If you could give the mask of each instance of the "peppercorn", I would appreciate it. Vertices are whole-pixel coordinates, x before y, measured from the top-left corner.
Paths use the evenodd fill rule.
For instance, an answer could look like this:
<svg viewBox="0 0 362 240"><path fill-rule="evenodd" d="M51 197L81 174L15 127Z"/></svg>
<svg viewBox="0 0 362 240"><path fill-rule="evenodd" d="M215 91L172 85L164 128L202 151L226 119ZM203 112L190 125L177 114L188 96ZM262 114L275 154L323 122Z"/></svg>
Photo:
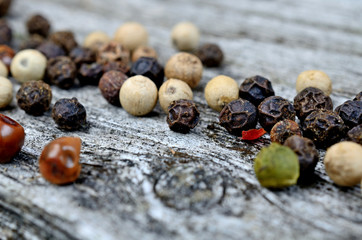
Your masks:
<svg viewBox="0 0 362 240"><path fill-rule="evenodd" d="M77 98L74 97L70 99L65 98L61 99L60 99L55 103L52 112L52 117L55 122L58 126L59 128L67 130L76 130L86 123L86 110L82 104L78 102Z"/></svg>
<svg viewBox="0 0 362 240"><path fill-rule="evenodd" d="M152 47L146 46L139 46L133 51L132 56L132 62L136 62L140 57L149 57L157 59L157 57L158 57L156 52Z"/></svg>
<svg viewBox="0 0 362 240"><path fill-rule="evenodd" d="M81 142L80 138L76 137L62 137L54 140L45 146L43 150L39 159L39 168L40 172L45 179L51 183L61 185L73 182L77 179L79 175L81 170L81 166L79 163L80 156Z"/></svg>
<svg viewBox="0 0 362 240"><path fill-rule="evenodd" d="M48 20L43 16L39 14L37 14L32 16L27 20L26 24L27 28L29 34L37 34L46 38L48 36L50 29L50 24Z"/></svg>
<svg viewBox="0 0 362 240"><path fill-rule="evenodd" d="M275 95L271 82L267 79L261 76L256 75L256 76L251 77L244 80L240 86L239 91L239 97L247 100L254 104L256 106L257 106L266 98L270 96L274 96Z"/></svg>
<svg viewBox="0 0 362 240"><path fill-rule="evenodd" d="M10 71L10 67L13 57L14 59L15 54L14 50L8 46L6 45L0 45L0 61L4 63L7 68L8 71Z"/></svg>
<svg viewBox="0 0 362 240"><path fill-rule="evenodd" d="M345 124L348 128L352 128L360 124L362 124L362 101L354 101L348 100L336 108L335 111L343 120Z"/></svg>
<svg viewBox="0 0 362 240"><path fill-rule="evenodd" d="M204 91L205 97L206 100L208 105L213 109L219 112L223 109L225 105L234 100L238 99L239 95L238 85L236 81L233 79L227 76L221 75L219 75L210 80L207 84Z"/></svg>
<svg viewBox="0 0 362 240"><path fill-rule="evenodd" d="M147 45L148 41L148 34L146 29L140 24L136 22L126 22L118 28L115 34L114 39L121 44L127 49L130 51L134 50L138 47L143 45Z"/></svg>
<svg viewBox="0 0 362 240"><path fill-rule="evenodd" d="M350 140L357 143L362 145L362 124L356 126L355 127L348 131L347 135Z"/></svg>
<svg viewBox="0 0 362 240"><path fill-rule="evenodd" d="M8 24L6 20L0 19L0 44L2 44L11 45L12 37L12 30Z"/></svg>
<svg viewBox="0 0 362 240"><path fill-rule="evenodd" d="M25 132L23 127L19 123L7 116L0 114L0 163L7 163L11 161L17 154L21 149L24 144L25 136Z"/></svg>
<svg viewBox="0 0 362 240"><path fill-rule="evenodd" d="M277 122L273 127L270 132L270 138L272 142L277 142L283 144L287 138L291 136L296 135L302 136L302 133L300 129L298 124L294 121L288 119L284 119L284 120Z"/></svg>
<svg viewBox="0 0 362 240"><path fill-rule="evenodd" d="M295 120L295 111L293 105L287 100L281 97L277 96L270 96L262 101L259 105L258 108L259 114L259 121L261 125L265 130L269 132L274 125L275 124L280 121L286 119Z"/></svg>
<svg viewBox="0 0 362 240"><path fill-rule="evenodd" d="M30 49L25 49L27 50L22 50L17 53L12 60L10 68L13 77L17 80L22 83L33 80L39 80L43 79L44 75L47 65L47 59L43 54L36 50Z"/></svg>
<svg viewBox="0 0 362 240"><path fill-rule="evenodd" d="M59 56L65 56L66 54L62 47L50 41L46 41L42 43L41 43L36 49L42 53L49 59L55 58Z"/></svg>
<svg viewBox="0 0 362 240"><path fill-rule="evenodd" d="M174 55L169 59L165 66L165 75L167 79L173 78L181 80L186 82L191 88L195 88L200 81L202 77L202 73L203 69L202 64L198 57L194 55L189 53L182 52Z"/></svg>
<svg viewBox="0 0 362 240"><path fill-rule="evenodd" d="M124 73L117 71L112 70L108 72L104 73L99 82L98 86L101 92L103 97L110 103L113 105L117 106L121 106L119 96L120 90L123 84L127 79L128 78Z"/></svg>
<svg viewBox="0 0 362 240"><path fill-rule="evenodd" d="M123 108L130 114L137 116L142 116L147 114L151 112L154 108L157 102L157 98L158 94L157 88L153 81L148 78L141 75L138 75L128 78L128 80L124 82L120 91L120 102Z"/></svg>
<svg viewBox="0 0 362 240"><path fill-rule="evenodd" d="M156 84L157 88L160 88L164 80L164 71L163 67L159 64L155 58L145 57L141 57L135 62L133 64L130 71L130 76L141 75L142 75L149 78L150 79Z"/></svg>
<svg viewBox="0 0 362 240"><path fill-rule="evenodd" d="M20 50L29 49L36 49L46 40L43 37L37 34L33 34L27 39L22 42L19 48Z"/></svg>
<svg viewBox="0 0 362 240"><path fill-rule="evenodd" d="M128 65L130 57L130 53L127 49L117 42L112 41L107 44L106 44L99 48L97 55L97 62L101 64L105 64L109 62L119 62L123 64L124 65Z"/></svg>
<svg viewBox="0 0 362 240"><path fill-rule="evenodd" d="M0 0L0 17L2 17L6 15L11 5L12 1L13 0Z"/></svg>
<svg viewBox="0 0 362 240"><path fill-rule="evenodd" d="M168 109L167 122L171 130L177 132L183 133L187 133L197 125L199 121L199 116L200 114L195 104L192 100L185 99L182 99L174 101L169 105Z"/></svg>
<svg viewBox="0 0 362 240"><path fill-rule="evenodd" d="M119 71L127 75L129 75L130 68L128 64L125 64L121 62L108 62L104 64L103 65L103 72L107 72L112 70Z"/></svg>
<svg viewBox="0 0 362 240"><path fill-rule="evenodd" d="M220 113L219 117L219 121L220 125L224 127L229 133L237 136L241 136L243 130L247 130L255 127L257 123L257 110L255 106L247 100L242 99L238 99L232 101L225 106Z"/></svg>
<svg viewBox="0 0 362 240"><path fill-rule="evenodd" d="M198 28L193 24L190 22L181 22L179 23L173 27L171 35L171 39L173 44L178 50L183 51L190 51L196 49L199 43L200 35Z"/></svg>
<svg viewBox="0 0 362 240"><path fill-rule="evenodd" d="M64 56L60 56L49 60L47 66L47 76L48 76L51 83L63 89L68 89L72 87L74 85L75 81L76 73L77 73L75 64L72 61L69 57Z"/></svg>
<svg viewBox="0 0 362 240"><path fill-rule="evenodd" d="M82 47L76 47L70 52L69 56L76 65L78 69L80 68L83 63L89 64L95 62L96 60L96 56L94 52L91 49Z"/></svg>
<svg viewBox="0 0 362 240"><path fill-rule="evenodd" d="M75 39L73 32L69 31L60 31L52 33L48 38L56 44L60 46L68 53L75 47L78 45Z"/></svg>
<svg viewBox="0 0 362 240"><path fill-rule="evenodd" d="M353 100L354 101L362 101L362 91L360 92L359 92Z"/></svg>
<svg viewBox="0 0 362 240"><path fill-rule="evenodd" d="M98 85L99 81L103 74L103 66L100 64L95 62L90 64L83 63L80 68L77 75L78 77L78 79L81 85Z"/></svg>
<svg viewBox="0 0 362 240"><path fill-rule="evenodd" d="M13 86L10 80L4 77L0 76L0 109L3 108L4 108L10 104L12 100L13 96Z"/></svg>
<svg viewBox="0 0 362 240"><path fill-rule="evenodd" d="M299 176L299 165L298 156L288 147L283 146L278 143L271 143L271 145L267 147L263 147L256 157L254 163L254 170L257 178L260 183L263 187L274 188L281 188L290 186L296 184L297 180Z"/></svg>
<svg viewBox="0 0 362 240"><path fill-rule="evenodd" d="M312 87L308 87L298 93L294 99L294 106L296 113L296 114L302 122L305 118L307 116L313 111L317 109L320 109L333 110L333 104L331 99L329 96L325 95L323 91L317 88Z"/></svg>
<svg viewBox="0 0 362 240"><path fill-rule="evenodd" d="M305 180L312 176L314 173L314 171L319 159L319 155L317 150L311 139L305 138L298 135L293 135L286 139L285 143L284 141L284 146L286 146L290 148L297 154L299 162L300 168L300 178L301 180Z"/></svg>
<svg viewBox="0 0 362 240"><path fill-rule="evenodd" d="M305 71L300 74L297 79L296 84L296 89L298 93L308 87L314 87L322 90L325 94L325 95L329 96L332 91L332 83L330 79L327 74L322 71L315 70L311 70L309 71Z"/></svg>
<svg viewBox="0 0 362 240"><path fill-rule="evenodd" d="M28 114L36 116L42 115L46 111L49 109L52 98L52 92L50 86L42 81L30 81L23 84L18 91L16 95L18 106L22 109Z"/></svg>
<svg viewBox="0 0 362 240"><path fill-rule="evenodd" d="M207 43L209 44L204 44L200 47L197 50L195 54L201 61L205 67L219 67L221 64L224 58L223 53L219 46L217 44Z"/></svg>
<svg viewBox="0 0 362 240"><path fill-rule="evenodd" d="M103 45L108 43L110 40L109 36L105 33L101 31L95 31L87 35L83 43L83 47L88 48L95 52L97 52L99 48Z"/></svg>
<svg viewBox="0 0 362 240"><path fill-rule="evenodd" d="M168 113L168 106L174 101L181 99L185 99L192 100L193 98L193 94L191 89L188 84L183 81L176 79L170 79L165 82L162 85L159 90L158 96L159 98L159 102L164 112Z"/></svg>
<svg viewBox="0 0 362 240"><path fill-rule="evenodd" d="M302 125L303 136L309 138L313 141L316 146L323 148L327 147L335 143L340 140L343 135L344 137L345 131L345 126L343 121L341 117L336 113L328 110L322 109L318 109L309 114L305 119Z"/></svg>
<svg viewBox="0 0 362 240"><path fill-rule="evenodd" d="M0 77L6 77L4 78L8 77L8 70L4 63L1 61L0 62Z"/></svg>
<svg viewBox="0 0 362 240"><path fill-rule="evenodd" d="M337 184L341 186L353 186L360 183L362 178L362 146L356 143L352 142L345 141L336 144L330 147L326 152L324 160L325 169L329 177Z"/></svg>

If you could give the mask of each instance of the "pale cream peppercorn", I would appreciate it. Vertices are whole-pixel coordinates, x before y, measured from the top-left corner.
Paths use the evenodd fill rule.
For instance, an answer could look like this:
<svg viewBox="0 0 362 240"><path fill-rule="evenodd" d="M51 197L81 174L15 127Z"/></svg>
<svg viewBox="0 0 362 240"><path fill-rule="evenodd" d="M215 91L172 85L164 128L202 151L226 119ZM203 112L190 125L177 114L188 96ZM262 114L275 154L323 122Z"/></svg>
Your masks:
<svg viewBox="0 0 362 240"><path fill-rule="evenodd" d="M47 64L47 60L45 56L40 52L36 50L31 49L27 49L21 51L16 54L12 60L10 68L12 74L15 79L22 83L33 80L42 80L44 76L45 71Z"/></svg>
<svg viewBox="0 0 362 240"><path fill-rule="evenodd" d="M188 84L183 81L176 79L170 79L168 80L162 84L159 90L159 101L161 106L164 111L164 112L168 113L168 107L173 101L183 99L192 100L193 98L193 93L191 89Z"/></svg>
<svg viewBox="0 0 362 240"><path fill-rule="evenodd" d="M196 87L200 81L202 77L203 67L201 62L199 58L194 55L189 53L182 52L174 55L169 59L165 66L165 75L167 79L175 78L181 80L185 82L192 88Z"/></svg>
<svg viewBox="0 0 362 240"><path fill-rule="evenodd" d="M362 146L353 142L345 141L335 144L328 149L325 155L324 162L325 168L328 175L337 185L344 186L352 186L360 183L362 179Z"/></svg>
<svg viewBox="0 0 362 240"><path fill-rule="evenodd" d="M3 108L7 106L11 103L13 96L13 86L10 80L4 77L0 76L0 108Z"/></svg>
<svg viewBox="0 0 362 240"><path fill-rule="evenodd" d="M298 93L308 87L314 87L320 89L328 96L331 94L332 90L332 83L330 79L327 74L322 71L316 70L308 70L310 71L305 71L299 74L299 75L296 82L296 89Z"/></svg>
<svg viewBox="0 0 362 240"><path fill-rule="evenodd" d="M174 26L172 30L171 37L173 45L179 50L182 51L189 51L193 50L197 48L199 44L200 34L198 28L193 24L189 22L181 22Z"/></svg>
<svg viewBox="0 0 362 240"><path fill-rule="evenodd" d="M0 76L5 77L9 76L8 75L8 71L7 68L3 62L1 60L0 63Z"/></svg>
<svg viewBox="0 0 362 240"><path fill-rule="evenodd" d="M140 57L150 57L158 59L157 58L157 53L152 47L146 46L139 46L133 51L132 56L132 62L136 62Z"/></svg>
<svg viewBox="0 0 362 240"><path fill-rule="evenodd" d="M117 30L114 37L114 40L120 43L126 48L131 51L135 50L136 48L140 46L147 45L148 41L148 33L144 26L139 23L135 22L127 22L120 26Z"/></svg>
<svg viewBox="0 0 362 240"><path fill-rule="evenodd" d="M100 46L104 44L107 44L110 40L110 38L105 32L101 31L94 31L87 35L84 41L83 45L84 47L92 49L93 51L97 51Z"/></svg>
<svg viewBox="0 0 362 240"><path fill-rule="evenodd" d="M122 86L120 93L120 102L123 108L130 114L136 116L142 116L147 114L151 112L154 108L157 102L157 98L158 94L157 88L154 82L148 78L141 75L137 75L127 79Z"/></svg>
<svg viewBox="0 0 362 240"><path fill-rule="evenodd" d="M230 102L239 98L239 88L237 82L233 79L227 76L223 75L219 75L210 80L207 84L205 88L204 95L205 93L205 98L209 106L213 109L220 112L223 108L226 105Z"/></svg>

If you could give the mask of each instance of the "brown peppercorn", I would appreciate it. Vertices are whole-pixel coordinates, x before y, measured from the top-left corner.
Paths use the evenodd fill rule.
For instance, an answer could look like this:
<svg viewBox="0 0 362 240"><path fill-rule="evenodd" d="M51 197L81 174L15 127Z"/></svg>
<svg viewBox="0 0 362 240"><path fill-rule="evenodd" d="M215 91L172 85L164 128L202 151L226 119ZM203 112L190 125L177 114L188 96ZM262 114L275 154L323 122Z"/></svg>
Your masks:
<svg viewBox="0 0 362 240"><path fill-rule="evenodd" d="M69 31L57 31L59 32L55 32L50 35L49 39L60 46L68 53L75 47L78 45L75 39L73 32Z"/></svg>
<svg viewBox="0 0 362 240"><path fill-rule="evenodd" d="M343 120L345 124L348 128L352 128L360 124L362 124L362 101L354 101L348 100L336 108L335 111Z"/></svg>
<svg viewBox="0 0 362 240"><path fill-rule="evenodd" d="M76 67L75 65L69 57L64 56L60 56L49 60L47 66L47 75L51 83L59 87L64 89L68 89L72 87L73 86L75 82L76 72Z"/></svg>
<svg viewBox="0 0 362 240"><path fill-rule="evenodd" d="M94 52L90 49L81 47L76 47L70 52L69 56L76 65L78 69L79 69L82 64L85 63L89 64L95 62L96 60L96 56Z"/></svg>
<svg viewBox="0 0 362 240"><path fill-rule="evenodd" d="M247 100L254 104L256 107L266 98L275 95L271 82L267 79L261 76L256 75L256 76L251 77L244 80L240 86L239 91L239 97Z"/></svg>
<svg viewBox="0 0 362 240"><path fill-rule="evenodd" d="M63 48L51 41L46 41L42 43L41 43L36 49L45 55L47 59L50 59L55 58L59 56L65 56L66 54Z"/></svg>
<svg viewBox="0 0 362 240"><path fill-rule="evenodd" d="M55 103L53 108L52 111L52 117L55 122L58 126L59 128L67 130L76 130L86 123L86 110L82 104L78 102L77 98L74 97L70 99L63 98L65 99L60 99Z"/></svg>
<svg viewBox="0 0 362 240"><path fill-rule="evenodd" d="M49 109L52 98L52 92L50 86L42 81L30 81L23 84L18 91L16 95L18 106L22 109L28 114L36 116L42 115L46 111Z"/></svg>
<svg viewBox="0 0 362 240"><path fill-rule="evenodd" d="M277 122L273 127L270 132L270 138L272 142L277 142L283 144L287 138L291 136L296 135L302 136L302 133L300 129L298 124L294 121L288 119L284 119L284 120Z"/></svg>
<svg viewBox="0 0 362 240"><path fill-rule="evenodd" d="M121 106L119 97L119 93L121 88L123 84L127 79L128 78L124 73L117 71L112 70L108 72L104 73L99 82L98 86L101 92L103 97L110 103L113 105L117 106Z"/></svg>
<svg viewBox="0 0 362 240"><path fill-rule="evenodd" d="M120 62L108 62L104 64L103 65L103 72L107 72L113 70L122 72L127 75L129 75L130 68L128 64L126 65Z"/></svg>
<svg viewBox="0 0 362 240"><path fill-rule="evenodd" d="M7 20L0 20L0 44L3 44L10 45L12 40L12 30L6 21Z"/></svg>
<svg viewBox="0 0 362 240"><path fill-rule="evenodd" d="M0 0L0 17L2 17L6 15L11 5L12 1L13 0Z"/></svg>
<svg viewBox="0 0 362 240"><path fill-rule="evenodd" d="M357 143L362 145L362 124L356 126L355 127L348 131L347 135L350 140Z"/></svg>
<svg viewBox="0 0 362 240"><path fill-rule="evenodd" d="M61 137L50 142L43 150L39 159L39 168L40 172L45 179L51 183L60 185L69 183L73 182L77 179L79 175L81 170L81 166L79 163L81 144L80 138L76 137Z"/></svg>
<svg viewBox="0 0 362 240"><path fill-rule="evenodd" d="M20 50L29 49L36 49L46 40L43 37L37 34L33 34L27 39L22 42L19 48Z"/></svg>
<svg viewBox="0 0 362 240"><path fill-rule="evenodd" d="M353 100L354 101L362 101L362 91L360 92L359 92Z"/></svg>
<svg viewBox="0 0 362 240"><path fill-rule="evenodd" d="M187 133L197 125L199 121L199 116L200 114L195 104L192 100L181 99L179 100L173 101L168 108L167 122L171 130L177 132L183 133Z"/></svg>
<svg viewBox="0 0 362 240"><path fill-rule="evenodd" d="M123 65L128 65L130 58L130 54L129 50L124 47L119 43L112 41L108 43L99 48L97 55L97 62L101 64L105 64L109 62L119 62Z"/></svg>
<svg viewBox="0 0 362 240"><path fill-rule="evenodd" d="M292 149L297 155L299 160L300 168L300 179L305 179L313 175L314 171L319 159L319 155L317 150L315 146L311 140L307 138L302 137L298 135L294 135L288 138L287 138L284 144L284 146L286 146Z"/></svg>
<svg viewBox="0 0 362 240"><path fill-rule="evenodd" d="M314 111L306 117L302 125L303 136L309 138L313 141L316 146L323 148L330 146L338 141L344 136L346 128L342 119L337 113L327 110L323 109L319 109Z"/></svg>
<svg viewBox="0 0 362 240"><path fill-rule="evenodd" d="M133 64L130 70L130 76L141 75L150 78L156 85L158 89L159 89L162 84L164 80L164 71L163 67L159 64L155 58L145 57L141 57L135 62Z"/></svg>
<svg viewBox="0 0 362 240"><path fill-rule="evenodd" d="M225 106L220 113L219 117L219 121L220 125L224 127L229 133L237 136L241 136L243 130L247 130L255 127L257 123L257 110L255 106L250 102L246 100L240 98L232 101Z"/></svg>
<svg viewBox="0 0 362 240"><path fill-rule="evenodd" d="M295 111L293 105L287 100L281 97L277 96L271 96L262 101L258 107L259 115L259 121L261 125L266 131L270 131L273 126L278 122L285 119L295 120Z"/></svg>
<svg viewBox="0 0 362 240"><path fill-rule="evenodd" d="M99 81L103 74L103 66L100 64L95 62L90 64L83 63L80 68L77 76L79 81L81 85L98 85Z"/></svg>
<svg viewBox="0 0 362 240"><path fill-rule="evenodd" d="M220 66L223 60L223 53L219 46L217 44L207 43L208 44L204 44L198 48L195 54L201 61L205 67L216 67Z"/></svg>
<svg viewBox="0 0 362 240"><path fill-rule="evenodd" d="M320 109L333 110L333 104L331 99L329 96L325 95L323 91L317 88L312 87L308 87L298 93L294 99L294 106L296 113L297 117L302 121L313 111L317 109Z"/></svg>
<svg viewBox="0 0 362 240"><path fill-rule="evenodd" d="M8 71L10 71L10 67L11 63L12 60L15 55L15 54L14 50L10 47L6 45L0 45L0 61L2 61L5 65L7 67Z"/></svg>
<svg viewBox="0 0 362 240"><path fill-rule="evenodd" d="M50 29L50 24L48 20L43 16L39 14L37 14L32 16L27 20L26 24L27 28L29 34L37 34L46 38L48 36Z"/></svg>
<svg viewBox="0 0 362 240"><path fill-rule="evenodd" d="M136 62L140 57L151 57L157 59L157 57L158 57L156 52L152 47L146 46L138 46L132 53L132 62Z"/></svg>

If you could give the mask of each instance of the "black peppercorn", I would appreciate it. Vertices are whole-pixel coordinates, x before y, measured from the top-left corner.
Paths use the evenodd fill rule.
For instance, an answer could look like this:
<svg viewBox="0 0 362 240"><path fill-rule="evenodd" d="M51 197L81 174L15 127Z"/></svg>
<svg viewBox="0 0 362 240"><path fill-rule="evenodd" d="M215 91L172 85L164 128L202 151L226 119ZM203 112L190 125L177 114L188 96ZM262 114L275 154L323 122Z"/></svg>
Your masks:
<svg viewBox="0 0 362 240"><path fill-rule="evenodd" d="M361 124L357 126L356 126L350 130L348 131L347 135L350 140L354 142L358 143L362 145L362 124Z"/></svg>
<svg viewBox="0 0 362 240"><path fill-rule="evenodd" d="M23 84L18 91L16 95L18 106L22 109L27 113L31 115L38 116L42 114L49 109L52 98L52 92L50 86L42 81L30 81Z"/></svg>
<svg viewBox="0 0 362 240"><path fill-rule="evenodd" d="M305 179L313 175L314 171L319 159L319 155L317 150L315 146L311 140L297 135L294 135L285 140L284 146L286 146L292 149L297 155L299 160L300 168L300 179Z"/></svg>
<svg viewBox="0 0 362 240"><path fill-rule="evenodd" d="M220 125L224 127L229 133L237 136L241 136L243 130L247 130L255 127L257 123L257 109L252 103L247 100L241 99L237 99L232 101L225 106L220 113L219 117L219 121Z"/></svg>
<svg viewBox="0 0 362 240"><path fill-rule="evenodd" d="M0 44L3 44L10 45L12 40L12 30L8 24L7 24L6 20L0 20Z"/></svg>
<svg viewBox="0 0 362 240"><path fill-rule="evenodd" d="M285 120L280 121L274 125L270 132L270 138L272 142L277 142L283 144L287 138L294 135L298 135L301 136L302 134L301 130L296 122L288 119L283 119Z"/></svg>
<svg viewBox="0 0 362 240"><path fill-rule="evenodd" d="M36 48L36 49L42 53L48 58L46 59L51 59L60 56L65 56L66 54L62 47L50 41L46 41L42 43Z"/></svg>
<svg viewBox="0 0 362 240"><path fill-rule="evenodd" d="M329 96L325 95L323 91L317 88L312 87L308 87L298 93L294 99L294 109L295 107L296 114L301 121L313 111L317 109L320 109L333 110L333 104L331 99Z"/></svg>
<svg viewBox="0 0 362 240"><path fill-rule="evenodd" d="M99 81L103 74L103 67L101 64L94 62L95 63L87 64L85 63L81 65L80 69L78 71L78 79L81 85L98 85Z"/></svg>
<svg viewBox="0 0 362 240"><path fill-rule="evenodd" d="M240 86L239 91L239 97L247 100L254 104L256 106L257 106L266 98L270 96L274 96L275 95L271 82L267 79L263 77L257 75L246 79L243 82Z"/></svg>
<svg viewBox="0 0 362 240"><path fill-rule="evenodd" d="M305 119L302 125L303 136L309 138L313 141L316 146L323 148L327 147L337 142L344 136L346 128L344 123L341 117L336 113L328 110L322 109L318 109L309 114Z"/></svg>
<svg viewBox="0 0 362 240"><path fill-rule="evenodd" d="M335 111L343 120L345 124L348 128L352 128L357 125L362 124L362 101L354 101L348 100L336 108Z"/></svg>
<svg viewBox="0 0 362 240"><path fill-rule="evenodd" d="M73 61L76 65L78 69L79 69L82 64L85 63L89 64L95 62L96 58L96 56L94 52L90 49L81 47L76 47L70 52L69 56Z"/></svg>
<svg viewBox="0 0 362 240"><path fill-rule="evenodd" d="M21 49L19 50L30 49L36 49L46 40L43 37L37 34L34 34L29 37L29 38L22 42L19 48Z"/></svg>
<svg viewBox="0 0 362 240"><path fill-rule="evenodd" d="M362 101L362 91L360 92L359 92L353 100L354 101Z"/></svg>
<svg viewBox="0 0 362 240"><path fill-rule="evenodd" d="M216 67L220 66L223 60L223 53L219 46L215 44L207 43L208 44L203 44L202 46L198 48L195 55L197 56L206 67Z"/></svg>
<svg viewBox="0 0 362 240"><path fill-rule="evenodd" d="M174 131L182 133L187 133L197 125L199 121L199 116L200 114L195 104L192 100L180 99L182 100L177 100L172 102L168 108L168 111L167 122L171 130Z"/></svg>
<svg viewBox="0 0 362 240"><path fill-rule="evenodd" d="M130 76L141 75L145 76L151 79L156 85L158 89L159 89L162 84L164 80L164 72L163 67L159 64L155 58L147 57L140 57L132 66L130 72Z"/></svg>
<svg viewBox="0 0 362 240"><path fill-rule="evenodd" d="M105 44L101 47L98 49L97 56L97 62L101 64L105 64L109 62L118 62L122 64L123 65L128 65L130 58L130 54L129 50L125 48L119 43L112 41L107 44Z"/></svg>
<svg viewBox="0 0 362 240"><path fill-rule="evenodd" d="M78 102L77 98L73 98L69 99L63 98L65 99L59 99L54 105L52 112L52 117L59 128L65 129L68 130L76 130L86 123L86 110L82 104Z"/></svg>
<svg viewBox="0 0 362 240"><path fill-rule="evenodd" d="M38 14L31 16L26 23L27 29L29 34L37 34L44 37L47 37L49 33L50 29L50 24L48 20L43 16Z"/></svg>
<svg viewBox="0 0 362 240"><path fill-rule="evenodd" d="M121 106L120 102L119 93L120 95L120 90L123 84L127 79L128 78L124 73L117 71L112 70L108 72L104 73L99 82L98 86L101 92L103 97L110 103L113 105L117 106Z"/></svg>
<svg viewBox="0 0 362 240"><path fill-rule="evenodd" d="M108 62L104 64L103 65L103 72L107 72L113 70L122 72L128 76L129 76L129 74L130 68L128 64L125 64L121 62Z"/></svg>
<svg viewBox="0 0 362 240"><path fill-rule="evenodd" d="M69 57L64 56L60 56L49 60L47 64L47 75L51 83L56 85L61 88L66 89L68 89L74 85L76 74L76 67L75 65Z"/></svg>
<svg viewBox="0 0 362 240"><path fill-rule="evenodd" d="M59 31L51 34L49 38L52 41L56 44L60 46L68 53L75 47L78 45L75 39L73 32L69 31Z"/></svg>
<svg viewBox="0 0 362 240"><path fill-rule="evenodd" d="M0 0L0 17L5 16L7 14L8 10L9 9L12 2L12 0Z"/></svg>
<svg viewBox="0 0 362 240"><path fill-rule="evenodd" d="M295 120L295 111L293 105L287 100L281 97L277 96L271 96L262 101L258 107L259 117L259 121L261 125L266 131L270 131L273 126L278 122L285 119Z"/></svg>

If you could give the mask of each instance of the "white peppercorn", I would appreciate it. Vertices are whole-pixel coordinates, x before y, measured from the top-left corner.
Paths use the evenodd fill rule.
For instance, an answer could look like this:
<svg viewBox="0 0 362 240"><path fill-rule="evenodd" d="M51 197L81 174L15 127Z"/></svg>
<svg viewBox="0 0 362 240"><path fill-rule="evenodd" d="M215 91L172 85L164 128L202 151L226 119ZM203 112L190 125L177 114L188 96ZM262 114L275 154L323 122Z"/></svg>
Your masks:
<svg viewBox="0 0 362 240"><path fill-rule="evenodd" d="M316 70L308 70L310 71L305 71L300 74L299 75L296 82L296 89L298 93L302 91L304 89L308 87L314 87L322 90L328 97L332 91L332 83L330 79L327 74L322 71Z"/></svg>
<svg viewBox="0 0 362 240"><path fill-rule="evenodd" d="M120 43L126 48L131 51L135 50L136 48L140 46L147 45L148 41L148 35L147 31L144 26L139 23L135 22L127 22L120 26L117 30L114 37L114 40Z"/></svg>
<svg viewBox="0 0 362 240"><path fill-rule="evenodd" d="M179 50L182 51L189 51L193 50L197 48L199 44L200 34L198 28L193 24L189 22L181 22L174 26L172 30L171 37L173 45Z"/></svg>
<svg viewBox="0 0 362 240"><path fill-rule="evenodd" d="M110 37L105 33L102 31L94 31L87 35L83 43L83 47L91 49L96 52L100 46L109 42L110 41Z"/></svg>
<svg viewBox="0 0 362 240"><path fill-rule="evenodd" d="M168 110L168 106L174 101L182 99L192 100L193 98L193 94L191 89L188 84L183 81L176 79L170 79L165 82L162 85L159 90L159 101L162 108L167 114Z"/></svg>
<svg viewBox="0 0 362 240"><path fill-rule="evenodd" d="M7 106L11 103L13 96L13 86L11 82L7 78L0 76L0 108L3 108Z"/></svg>
<svg viewBox="0 0 362 240"><path fill-rule="evenodd" d="M0 76L5 77L9 76L8 75L8 71L6 66L1 60L0 62Z"/></svg>

